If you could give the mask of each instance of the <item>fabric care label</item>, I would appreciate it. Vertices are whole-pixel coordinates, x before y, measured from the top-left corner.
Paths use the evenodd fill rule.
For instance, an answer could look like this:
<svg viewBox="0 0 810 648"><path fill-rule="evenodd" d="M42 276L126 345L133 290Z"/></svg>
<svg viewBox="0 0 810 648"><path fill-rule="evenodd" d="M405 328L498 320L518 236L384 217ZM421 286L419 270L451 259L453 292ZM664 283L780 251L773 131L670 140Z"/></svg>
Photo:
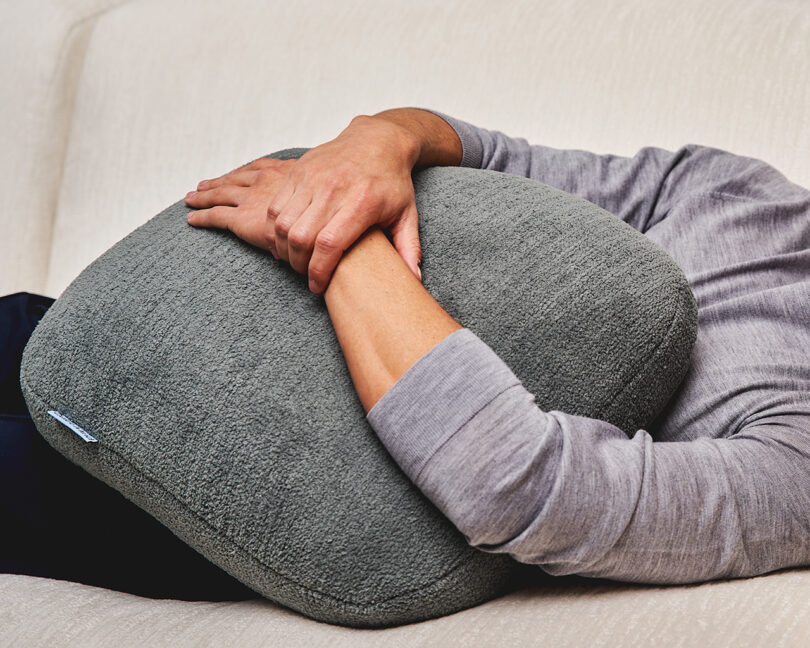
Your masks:
<svg viewBox="0 0 810 648"><path fill-rule="evenodd" d="M97 442L97 439L90 434L80 426L73 422L66 416L55 410L49 410L48 414L66 426L74 432L86 442Z"/></svg>

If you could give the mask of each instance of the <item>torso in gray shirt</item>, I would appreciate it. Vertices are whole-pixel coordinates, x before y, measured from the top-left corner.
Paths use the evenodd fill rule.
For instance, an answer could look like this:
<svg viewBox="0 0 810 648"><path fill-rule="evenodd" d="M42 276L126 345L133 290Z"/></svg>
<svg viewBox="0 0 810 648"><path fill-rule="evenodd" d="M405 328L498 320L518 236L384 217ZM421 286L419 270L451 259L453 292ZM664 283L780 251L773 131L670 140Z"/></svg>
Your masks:
<svg viewBox="0 0 810 648"><path fill-rule="evenodd" d="M698 333L688 374L666 408L648 430L639 430L631 439L609 423L556 411L543 412L504 363L469 329L458 330L429 351L386 393L368 414L369 423L409 477L480 550L506 553L555 575L569 574L655 583L678 583L747 576L810 562L810 361L810 191L793 183L766 162L691 143L674 152L647 146L631 158L544 147L433 111L457 131L463 146L462 166L490 169L532 178L589 200L616 215L666 250L683 269L698 303Z"/></svg>

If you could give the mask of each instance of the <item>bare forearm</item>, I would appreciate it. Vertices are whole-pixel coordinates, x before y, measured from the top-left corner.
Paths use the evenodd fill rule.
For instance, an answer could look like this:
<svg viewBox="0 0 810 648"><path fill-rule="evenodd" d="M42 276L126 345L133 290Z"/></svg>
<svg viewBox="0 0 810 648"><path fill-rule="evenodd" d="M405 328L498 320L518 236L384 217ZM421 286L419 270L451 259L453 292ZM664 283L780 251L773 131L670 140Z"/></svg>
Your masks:
<svg viewBox="0 0 810 648"><path fill-rule="evenodd" d="M383 111L372 116L373 118L384 119L405 128L415 140L418 151L418 156L415 162L415 166L457 166L461 163L463 151L460 139L453 128L442 118L428 111L414 108L396 108Z"/></svg>
<svg viewBox="0 0 810 648"><path fill-rule="evenodd" d="M343 256L324 295L326 305L358 395L367 413L415 362L440 341L463 326L451 317L413 275L380 228L376 226L369 229Z"/></svg>

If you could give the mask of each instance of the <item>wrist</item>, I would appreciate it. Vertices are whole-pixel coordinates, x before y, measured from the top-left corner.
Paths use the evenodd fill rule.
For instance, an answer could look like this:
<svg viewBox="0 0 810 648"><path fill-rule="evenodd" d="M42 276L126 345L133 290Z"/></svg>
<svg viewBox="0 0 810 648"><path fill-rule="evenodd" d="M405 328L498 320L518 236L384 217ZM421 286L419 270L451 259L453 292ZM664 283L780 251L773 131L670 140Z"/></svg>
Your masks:
<svg viewBox="0 0 810 648"><path fill-rule="evenodd" d="M379 225L374 225L364 232L350 247L346 249L334 270L329 284L324 292L324 298L328 301L331 295L345 289L352 284L367 271L370 262L373 266L385 260L389 260L396 264L395 257L407 268Z"/></svg>
<svg viewBox="0 0 810 648"><path fill-rule="evenodd" d="M381 118L400 125L409 132L415 143L415 161L413 166L460 166L463 155L463 148L460 138L452 126L441 117L430 111L418 108L396 108L377 113L374 117Z"/></svg>
<svg viewBox="0 0 810 648"><path fill-rule="evenodd" d="M352 119L350 126L355 125L365 129L370 124L375 128L381 129L394 145L401 153L402 158L409 169L413 169L422 154L423 141L418 130L414 128L413 124L396 116L380 115L358 115Z"/></svg>

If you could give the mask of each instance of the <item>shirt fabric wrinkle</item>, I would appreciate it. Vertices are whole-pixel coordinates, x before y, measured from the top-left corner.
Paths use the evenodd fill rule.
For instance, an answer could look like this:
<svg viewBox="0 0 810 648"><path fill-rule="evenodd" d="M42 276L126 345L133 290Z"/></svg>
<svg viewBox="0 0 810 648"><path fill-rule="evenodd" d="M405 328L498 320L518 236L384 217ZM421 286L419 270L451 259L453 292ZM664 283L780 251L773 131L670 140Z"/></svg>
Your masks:
<svg viewBox="0 0 810 648"><path fill-rule="evenodd" d="M475 125L438 111L424 108L444 119L459 135L463 151L461 165L523 175L602 206L665 250L682 269L698 304L698 333L687 374L659 417L631 438L611 423L555 410L544 412L506 364L471 329L459 329L437 344L391 387L368 415L369 422L395 461L432 502L482 551L506 553L556 576L568 574L655 584L692 583L721 578L743 578L810 563L810 364L805 356L810 344L810 308L804 308L810 289L810 193L761 160L691 142L675 151L646 146L633 156L602 155L579 149L556 149ZM436 388L465 397L426 414L413 408Z"/></svg>

